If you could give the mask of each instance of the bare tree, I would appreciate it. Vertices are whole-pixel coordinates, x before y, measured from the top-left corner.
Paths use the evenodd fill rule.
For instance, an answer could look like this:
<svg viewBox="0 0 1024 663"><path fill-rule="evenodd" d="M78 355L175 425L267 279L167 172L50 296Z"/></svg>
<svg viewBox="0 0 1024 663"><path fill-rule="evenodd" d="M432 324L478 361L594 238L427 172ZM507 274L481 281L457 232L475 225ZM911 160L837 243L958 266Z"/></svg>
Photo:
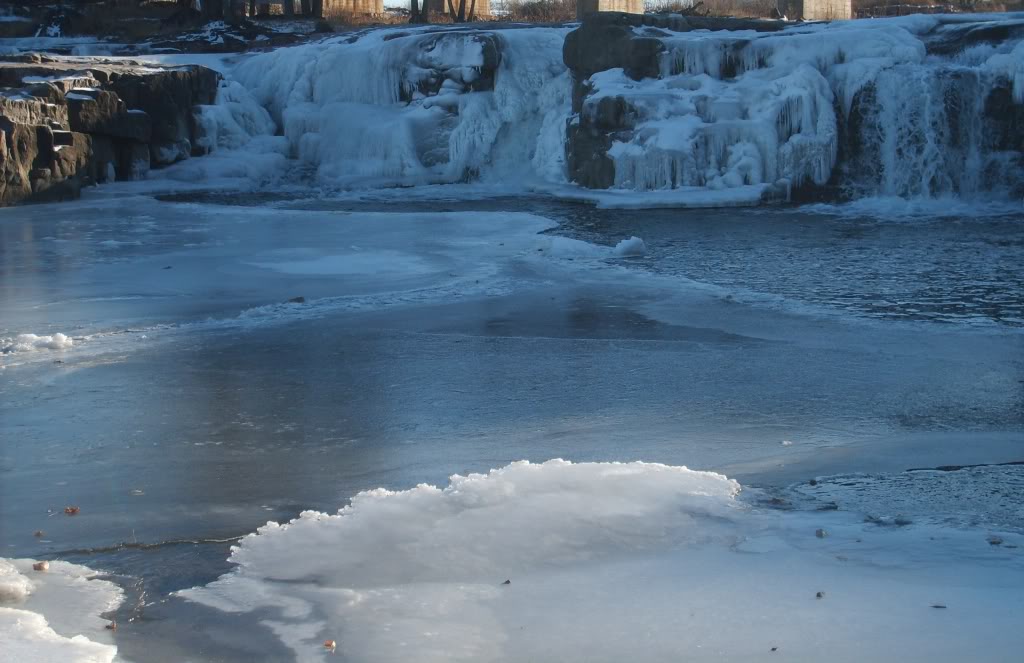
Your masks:
<svg viewBox="0 0 1024 663"><path fill-rule="evenodd" d="M475 20L475 0L471 0L471 4L469 8L468 17L467 14L466 0L458 0L458 10L456 10L452 0L447 0L449 14L452 18L453 22L458 23L470 22Z"/></svg>
<svg viewBox="0 0 1024 663"><path fill-rule="evenodd" d="M429 15L427 6L428 0L423 0L423 4L421 9L419 0L411 0L410 7L410 23L417 24L422 24L429 23Z"/></svg>

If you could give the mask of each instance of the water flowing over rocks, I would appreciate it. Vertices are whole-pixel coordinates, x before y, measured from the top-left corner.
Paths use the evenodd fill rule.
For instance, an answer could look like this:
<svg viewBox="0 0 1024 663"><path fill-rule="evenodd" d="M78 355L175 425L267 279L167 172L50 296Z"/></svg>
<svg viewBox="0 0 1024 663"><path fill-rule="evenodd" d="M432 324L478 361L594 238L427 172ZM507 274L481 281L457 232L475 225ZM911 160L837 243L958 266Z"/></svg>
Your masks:
<svg viewBox="0 0 1024 663"><path fill-rule="evenodd" d="M0 205L75 198L83 186L115 180L142 179L152 166L166 165L202 153L196 116L198 106L214 103L220 76L204 66L162 67L125 62L84 63L32 55L0 61Z"/></svg>

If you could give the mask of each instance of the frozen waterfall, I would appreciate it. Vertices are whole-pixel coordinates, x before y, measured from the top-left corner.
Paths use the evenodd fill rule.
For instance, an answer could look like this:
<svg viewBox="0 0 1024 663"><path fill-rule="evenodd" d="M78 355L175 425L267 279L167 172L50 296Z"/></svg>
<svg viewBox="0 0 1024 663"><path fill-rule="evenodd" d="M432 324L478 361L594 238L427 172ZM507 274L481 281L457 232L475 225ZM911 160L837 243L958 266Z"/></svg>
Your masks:
<svg viewBox="0 0 1024 663"><path fill-rule="evenodd" d="M607 65L585 73L567 68L562 51L570 27L378 29L257 55L237 65L217 104L201 114L210 147L248 151L245 172L278 175L285 157L292 177L324 187L367 188L473 181L502 190L526 190L538 184L632 191L714 192L726 201L731 193L813 191L822 196L1024 196L1024 15L958 15L794 25L774 30L672 30L647 24L628 27L627 42L655 42L644 74L636 74L636 57L618 67L610 54ZM254 165L269 158L263 171Z"/></svg>

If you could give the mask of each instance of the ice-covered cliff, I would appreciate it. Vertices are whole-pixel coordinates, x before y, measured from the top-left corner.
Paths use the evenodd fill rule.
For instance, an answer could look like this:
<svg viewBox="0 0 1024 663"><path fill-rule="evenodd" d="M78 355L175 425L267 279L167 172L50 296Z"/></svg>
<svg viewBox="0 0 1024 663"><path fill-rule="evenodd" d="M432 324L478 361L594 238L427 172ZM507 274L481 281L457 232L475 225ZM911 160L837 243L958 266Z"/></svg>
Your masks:
<svg viewBox="0 0 1024 663"><path fill-rule="evenodd" d="M285 158L306 178L329 187L402 186L432 183L477 182L507 189L573 184L590 189L663 192L725 202L803 195L1024 195L1024 15L936 16L814 24L611 14L591 17L577 28L525 27L498 29L437 27L377 30L263 54L240 64L222 90L220 104L203 112L209 145L251 151L253 158L235 164L247 176L277 174Z"/></svg>
<svg viewBox="0 0 1024 663"><path fill-rule="evenodd" d="M648 190L693 188L728 189L771 186L819 190L826 185L856 194L924 196L1018 190L1024 185L1021 131L1024 127L1024 16L927 16L803 25L748 21L741 23L673 17L629 17L620 15L587 22L567 39L565 52L574 75L574 117L568 133L569 176L585 186ZM978 30L997 25L1001 30Z"/></svg>
<svg viewBox="0 0 1024 663"><path fill-rule="evenodd" d="M225 85L223 108L208 109L206 123L213 143L237 148L245 135L265 133L268 122L244 102L249 94L270 113L270 128L285 137L284 153L315 172L317 182L331 186L392 186L479 180L501 182L562 178L564 122L569 110L569 78L560 53L567 28L489 30L429 29L381 30L271 52L246 61L234 71L235 85Z"/></svg>

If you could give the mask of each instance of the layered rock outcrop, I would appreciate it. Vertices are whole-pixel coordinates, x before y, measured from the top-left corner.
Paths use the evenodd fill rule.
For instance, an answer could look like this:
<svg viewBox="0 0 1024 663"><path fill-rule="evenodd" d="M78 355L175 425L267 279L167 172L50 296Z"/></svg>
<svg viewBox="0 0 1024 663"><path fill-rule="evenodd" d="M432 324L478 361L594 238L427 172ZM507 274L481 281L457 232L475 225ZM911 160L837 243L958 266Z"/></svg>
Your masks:
<svg viewBox="0 0 1024 663"><path fill-rule="evenodd" d="M218 73L200 66L162 68L128 62L82 63L31 55L0 63L0 205L75 198L83 186L114 180L142 179L151 167L166 165L202 152L197 146L196 106L214 103L219 81Z"/></svg>

